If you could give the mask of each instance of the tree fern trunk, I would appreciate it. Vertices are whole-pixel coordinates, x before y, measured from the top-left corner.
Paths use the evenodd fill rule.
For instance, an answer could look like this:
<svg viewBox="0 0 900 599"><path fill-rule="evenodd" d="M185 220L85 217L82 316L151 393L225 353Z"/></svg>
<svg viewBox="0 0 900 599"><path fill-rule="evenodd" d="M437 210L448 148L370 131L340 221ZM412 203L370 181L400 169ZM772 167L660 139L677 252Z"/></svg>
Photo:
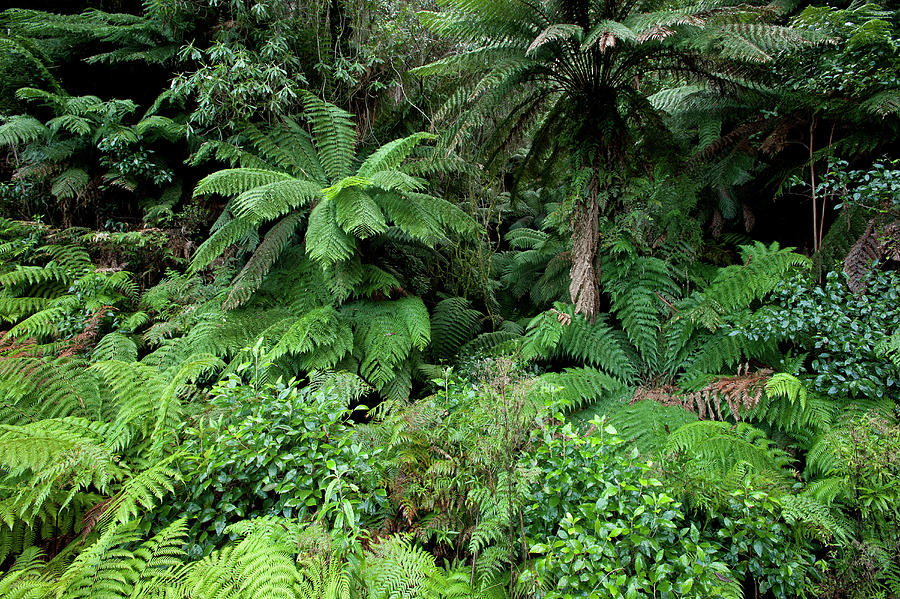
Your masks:
<svg viewBox="0 0 900 599"><path fill-rule="evenodd" d="M599 276L596 265L597 249L599 239L598 222L599 215L598 194L598 176L595 168L589 187L587 197L576 206L573 216L574 224L572 253L573 261L570 273L571 277L569 292L577 314L583 314L593 321L599 308Z"/></svg>

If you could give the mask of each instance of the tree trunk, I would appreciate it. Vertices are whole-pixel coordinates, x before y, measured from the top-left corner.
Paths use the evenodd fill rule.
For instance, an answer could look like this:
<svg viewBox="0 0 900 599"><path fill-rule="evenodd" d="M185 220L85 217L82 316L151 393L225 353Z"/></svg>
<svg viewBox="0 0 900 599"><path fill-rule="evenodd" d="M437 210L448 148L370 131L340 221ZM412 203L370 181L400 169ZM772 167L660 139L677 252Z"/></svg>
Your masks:
<svg viewBox="0 0 900 599"><path fill-rule="evenodd" d="M587 197L578 204L573 215L574 225L572 255L573 261L570 273L571 280L569 290L571 300L575 305L575 313L585 315L593 323L599 308L599 276L596 265L597 250L599 238L598 223L599 216L598 193L598 179L595 169L589 185Z"/></svg>

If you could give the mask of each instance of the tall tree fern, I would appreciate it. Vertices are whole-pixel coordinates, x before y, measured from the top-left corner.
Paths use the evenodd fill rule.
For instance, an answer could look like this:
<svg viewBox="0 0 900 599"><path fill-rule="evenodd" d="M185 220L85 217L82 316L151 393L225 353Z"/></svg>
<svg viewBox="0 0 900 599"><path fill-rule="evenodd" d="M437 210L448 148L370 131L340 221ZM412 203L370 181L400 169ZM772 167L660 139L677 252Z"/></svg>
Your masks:
<svg viewBox="0 0 900 599"><path fill-rule="evenodd" d="M233 311L254 300L257 307L273 290L284 315L261 335L271 340L269 360L290 356L298 360L303 371L340 366L357 370L384 395L402 397L409 393L415 353L423 351L430 341L430 325L424 303L409 294L394 268L370 260L372 248L404 242L432 248L453 235L472 234L476 223L454 204L426 193L427 181L413 174L420 165L411 158L421 144L434 136L419 133L387 143L363 158L356 150L356 134L350 114L309 94L304 97L306 128L290 122L280 129L264 132L250 126L247 136L258 157L249 165L216 172L199 182L194 195L215 194L231 196L210 237L197 250L189 271L195 272L210 265L229 247L237 244L253 251L224 297L223 308ZM271 275L290 286L265 285ZM235 163L246 162L242 156L235 156Z"/></svg>
<svg viewBox="0 0 900 599"><path fill-rule="evenodd" d="M804 39L796 30L759 23L745 25L749 17L760 21L771 13L730 2L712 7L702 4L640 4L616 0L567 0L559 2L537 2L444 0L439 10L423 13L427 24L435 33L459 42L458 52L415 70L420 76L472 74L439 112L452 120L444 141L452 148L476 137L499 111L487 150L489 156L530 132L532 140L522 167L566 159L577 180L572 218L574 230L569 294L577 312L592 318L600 311L599 278L595 261L599 241L598 222L602 206L615 205L621 194L637 141L658 138L665 128L659 115L646 99L644 89L686 81L722 91L744 91L761 63L772 62L782 50L800 45Z"/></svg>

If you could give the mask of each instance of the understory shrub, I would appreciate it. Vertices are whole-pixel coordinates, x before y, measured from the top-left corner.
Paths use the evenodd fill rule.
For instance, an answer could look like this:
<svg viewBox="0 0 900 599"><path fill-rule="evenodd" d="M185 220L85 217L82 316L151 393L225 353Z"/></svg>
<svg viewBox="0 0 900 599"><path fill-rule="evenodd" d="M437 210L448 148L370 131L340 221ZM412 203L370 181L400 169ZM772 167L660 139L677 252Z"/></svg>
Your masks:
<svg viewBox="0 0 900 599"><path fill-rule="evenodd" d="M555 599L571 598L706 597L741 597L738 574L725 564L726 554L719 543L687 520L679 502L667 493L662 482L653 475L653 463L641 460L637 451L619 452L624 442L612 427L597 419L591 422L597 430L591 434L579 435L570 424L549 424L538 433L540 438L528 465L540 472L524 512L525 531L532 542L531 552L539 557L523 575L525 581L543 590L542 596Z"/></svg>
<svg viewBox="0 0 900 599"><path fill-rule="evenodd" d="M853 293L847 284L843 273L838 271L828 272L824 286L819 287L809 276L798 276L784 282L774 294L772 307L758 312L743 326L742 334L754 339L775 338L789 340L798 352L809 352L807 360L813 379L813 389L833 397L884 398L900 400L900 368L886 359L882 348L891 335L900 330L900 272L871 270L862 293Z"/></svg>
<svg viewBox="0 0 900 599"><path fill-rule="evenodd" d="M183 429L183 455L180 464L186 482L176 498L164 510L167 514L182 515L190 519L194 553L207 552L221 540L227 526L244 519L273 515L294 519L323 521L339 535L345 531L351 536L360 530L360 517L376 513L385 493L374 482L372 464L379 450L365 450L352 439L352 426L346 421L351 411L347 395L334 385L298 387L295 381L270 383L244 382L240 376L232 375L211 388L208 411Z"/></svg>

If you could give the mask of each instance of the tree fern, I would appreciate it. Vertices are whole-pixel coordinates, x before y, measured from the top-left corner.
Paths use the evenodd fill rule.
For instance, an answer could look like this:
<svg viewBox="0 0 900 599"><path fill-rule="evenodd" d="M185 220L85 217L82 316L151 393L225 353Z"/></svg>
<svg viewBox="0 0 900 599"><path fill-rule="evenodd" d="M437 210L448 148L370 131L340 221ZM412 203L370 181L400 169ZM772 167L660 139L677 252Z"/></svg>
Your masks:
<svg viewBox="0 0 900 599"><path fill-rule="evenodd" d="M291 245L292 233L301 231L307 256L321 267L339 304L360 286L382 294L395 280L361 262L360 241L388 234L391 221L400 231L430 246L444 239L445 232L467 233L474 230L474 221L450 203L419 191L426 183L403 172L403 164L418 145L434 136L419 133L390 142L370 155L355 171L355 133L347 113L310 95L304 97L311 136L292 122L266 132L251 126L247 135L258 152L288 173L254 168L231 169L212 174L196 186L195 195L216 193L233 196L211 237L200 246L192 261L191 273L206 267L230 246L242 242L254 253L234 281L224 306L230 309L247 303ZM283 219L270 227L267 222L278 218ZM265 237L257 243L258 236L267 229ZM304 211L306 205L313 206L307 216Z"/></svg>

